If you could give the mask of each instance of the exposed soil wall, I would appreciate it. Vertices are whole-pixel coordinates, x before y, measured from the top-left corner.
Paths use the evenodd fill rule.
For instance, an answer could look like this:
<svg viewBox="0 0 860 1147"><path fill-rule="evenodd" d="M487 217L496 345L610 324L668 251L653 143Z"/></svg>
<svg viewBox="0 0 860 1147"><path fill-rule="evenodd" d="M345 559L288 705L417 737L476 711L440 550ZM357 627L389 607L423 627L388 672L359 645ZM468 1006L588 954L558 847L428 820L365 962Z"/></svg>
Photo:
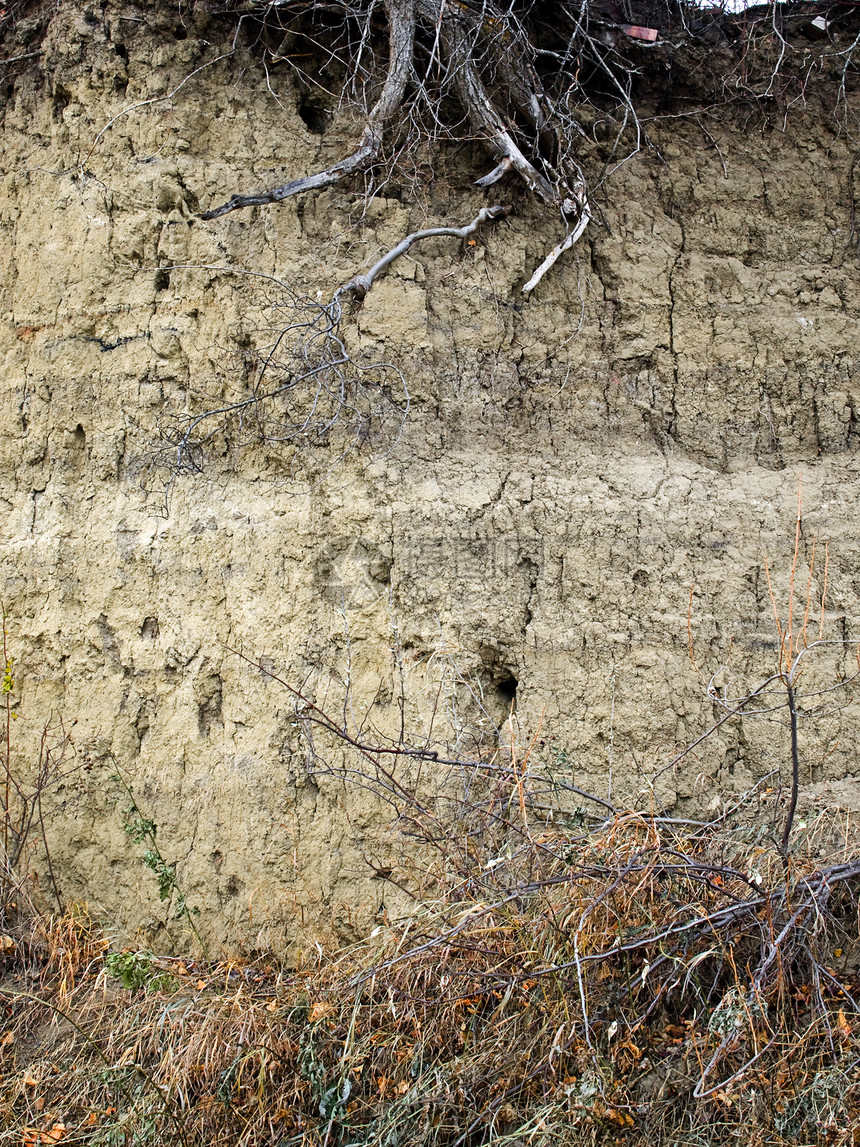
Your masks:
<svg viewBox="0 0 860 1147"><path fill-rule="evenodd" d="M483 689L488 716L503 726L513 703L522 739L535 731L581 785L598 787L630 802L649 802L648 777L713 719L688 648L707 677L731 654L740 679L771 670L777 641L764 557L784 611L792 559L799 471L804 485L799 590L804 600L812 540L830 543L825 634L856 638L860 588L856 246L849 245L851 151L820 91L778 124L670 119L653 123L654 147L611 177L600 220L527 299L519 289L558 237L553 221L513 188L514 215L469 247L442 238L417 247L380 280L344 328L354 352L400 365L412 403L401 437L349 456L322 481L303 482L272 446L227 453L172 484L168 517L146 464L160 417L223 391L266 319L267 284L228 269L273 275L312 295L327 294L416 226L467 222L487 198L465 187L470 151L450 149L419 195L384 188L368 205L348 187L205 223L196 214L229 196L331 163L357 129L346 115L307 126L289 70L265 75L224 24L190 31L168 6L68 3L54 10L37 58L13 83L3 114L0 201L0 357L3 363L2 578L11 653L16 657L16 751L25 763L52 711L71 724L82 770L54 794L47 826L62 896L86 901L123 936L150 937L164 924L153 881L124 830L110 753L126 771L211 940L227 948L282 945L307 930L362 930L399 895L373 875L392 851L383 813L357 790L310 778L290 696L230 651L240 649L322 694L330 670L352 681L354 707L384 727L397 720L397 649L403 657L409 727L421 729L445 664ZM656 797L668 807L710 801L715 784L742 790L786 759L779 726L725 726L700 756L658 779ZM803 768L816 799L860 803L850 710L808 727ZM826 672L844 675L853 653L839 648Z"/></svg>

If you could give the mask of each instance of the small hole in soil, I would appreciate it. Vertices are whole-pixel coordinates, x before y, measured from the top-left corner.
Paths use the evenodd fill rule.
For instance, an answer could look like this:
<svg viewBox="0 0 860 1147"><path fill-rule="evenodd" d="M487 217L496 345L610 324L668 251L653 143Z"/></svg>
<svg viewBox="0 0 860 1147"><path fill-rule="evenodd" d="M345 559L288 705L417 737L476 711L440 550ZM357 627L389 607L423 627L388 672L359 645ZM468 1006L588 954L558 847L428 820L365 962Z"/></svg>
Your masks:
<svg viewBox="0 0 860 1147"><path fill-rule="evenodd" d="M141 636L150 640L155 640L159 634L159 625L157 617L153 616L147 616L144 620L141 626L140 631Z"/></svg>
<svg viewBox="0 0 860 1147"><path fill-rule="evenodd" d="M71 101L71 93L65 88L61 84L57 84L54 90L53 97L53 106L52 113L55 120L59 121L62 117L62 113L69 105Z"/></svg>
<svg viewBox="0 0 860 1147"><path fill-rule="evenodd" d="M327 117L324 107L314 101L302 97L299 101L297 111L303 122L310 132L320 135L324 133L327 125Z"/></svg>
<svg viewBox="0 0 860 1147"><path fill-rule="evenodd" d="M156 271L156 273L154 282L156 291L162 291L167 289L170 284L170 276L168 272L163 270Z"/></svg>
<svg viewBox="0 0 860 1147"><path fill-rule="evenodd" d="M494 684L495 691L500 704L504 709L506 713L509 713L512 707L515 706L518 684L518 680L509 672L506 673L497 678Z"/></svg>

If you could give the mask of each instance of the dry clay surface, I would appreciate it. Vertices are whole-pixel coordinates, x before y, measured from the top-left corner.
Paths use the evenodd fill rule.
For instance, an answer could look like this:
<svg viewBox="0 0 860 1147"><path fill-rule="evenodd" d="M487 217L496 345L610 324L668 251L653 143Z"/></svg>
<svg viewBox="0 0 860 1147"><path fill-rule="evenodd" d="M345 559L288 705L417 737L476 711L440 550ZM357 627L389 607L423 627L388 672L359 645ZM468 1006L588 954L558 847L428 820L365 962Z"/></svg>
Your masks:
<svg viewBox="0 0 860 1147"><path fill-rule="evenodd" d="M129 778L214 948L277 947L309 933L361 931L399 899L373 872L397 861L384 810L356 788L312 776L290 694L235 654L239 649L342 711L342 681L350 674L355 719L393 727L402 663L408 729L419 734L442 679L482 689L489 719L526 742L540 725L538 752L575 779L625 802L683 808L710 804L718 790L743 790L787 759L782 726L729 723L650 792L649 777L715 718L689 650L706 678L729 656L741 685L774 669L776 638L764 561L785 614L800 474L804 512L796 583L803 611L813 539L830 547L824 635L859 637L857 250L849 245L849 148L815 98L783 128L671 121L653 127L657 145L611 177L600 220L528 298L520 288L560 234L515 184L492 191L515 212L471 246L440 238L412 248L344 322L353 353L398 364L408 382L412 409L398 441L372 443L315 484L300 481L274 445L214 457L203 474L178 477L163 516L163 489L143 465L163 418L218 395L259 335L275 285L237 272L274 276L320 299L417 226L466 223L487 200L468 186L485 161L468 149L452 149L412 195L385 189L368 204L349 186L204 223L198 213L231 196L319 168L344 153L360 128L345 115L308 127L287 65L268 76L226 28L182 26L163 5L108 5L102 14L68 2L53 17L37 59L20 78L3 111L0 198L0 359L3 365L1 578L16 679L15 751L22 770L34 761L43 722L62 714L83 767L51 796L48 833L62 896L85 902L122 937L155 942L166 916L138 846L125 835L111 754ZM803 727L804 774L819 808L833 798L857 807L856 716L850 708ZM854 650L838 647L822 670L822 681L849 672ZM822 559L809 585L818 632Z"/></svg>

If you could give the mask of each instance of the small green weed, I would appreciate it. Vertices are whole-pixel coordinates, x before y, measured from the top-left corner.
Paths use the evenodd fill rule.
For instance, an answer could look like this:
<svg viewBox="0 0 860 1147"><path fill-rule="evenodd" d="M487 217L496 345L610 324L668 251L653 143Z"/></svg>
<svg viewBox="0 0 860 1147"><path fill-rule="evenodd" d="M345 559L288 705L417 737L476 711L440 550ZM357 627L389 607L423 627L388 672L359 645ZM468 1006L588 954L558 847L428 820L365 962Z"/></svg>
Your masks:
<svg viewBox="0 0 860 1147"><path fill-rule="evenodd" d="M167 862L157 843L157 824L152 818L145 816L138 804L133 788L125 778L114 759L115 772L112 777L124 790L128 798L128 803L122 811L125 832L135 843L148 845L142 857L144 864L157 878L160 902L173 901L173 919L185 919L204 953L206 949L193 919L199 915L199 908L189 906L187 895L178 884L175 865Z"/></svg>
<svg viewBox="0 0 860 1147"><path fill-rule="evenodd" d="M134 951L109 952L105 957L105 966L109 974L128 990L137 990L142 988L148 991L173 991L176 986L176 979L158 966L152 953L142 950Z"/></svg>

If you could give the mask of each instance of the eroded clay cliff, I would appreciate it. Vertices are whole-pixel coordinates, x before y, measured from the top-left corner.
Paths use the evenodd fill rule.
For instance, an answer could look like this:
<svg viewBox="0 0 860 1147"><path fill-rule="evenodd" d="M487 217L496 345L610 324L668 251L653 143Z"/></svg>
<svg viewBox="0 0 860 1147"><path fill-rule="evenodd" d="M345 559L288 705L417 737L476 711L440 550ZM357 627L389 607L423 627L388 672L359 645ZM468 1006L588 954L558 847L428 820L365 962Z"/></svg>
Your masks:
<svg viewBox="0 0 860 1147"><path fill-rule="evenodd" d="M743 118L656 120L652 148L613 175L600 218L527 299L519 289L558 237L548 215L514 188L514 214L469 246L439 238L412 249L343 321L353 352L402 369L412 401L400 438L374 441L308 481L271 446L216 452L201 475L178 475L168 494L147 465L164 419L226 392L270 315L277 288L241 272L273 276L316 298L330 292L417 226L468 221L488 197L461 189L469 149L450 148L421 189L382 190L368 203L350 186L205 223L198 213L232 194L313 170L340 155L357 126L346 115L307 125L289 69L266 75L225 23L190 33L170 5L64 3L52 10L36 56L10 83L1 140L0 346L3 364L3 595L16 681L15 752L28 761L52 712L72 726L79 770L52 794L47 828L63 898L84 901L122 936L151 936L164 919L152 880L126 833L110 753L127 774L211 941L226 948L280 946L304 932L363 929L399 895L375 875L397 860L383 810L354 787L310 777L290 694L235 654L238 649L338 706L349 674L354 710L383 728L395 721L402 663L410 729L421 730L441 679L470 681L506 737L512 706L521 740L541 725L540 751L589 787L629 802L708 803L717 787L742 790L786 759L781 729L726 726L649 795L648 778L713 719L689 651L707 677L731 654L739 679L754 680L772 665L777 640L764 559L784 611L792 561L799 472L804 492L798 600L804 603L812 541L830 544L825 633L851 639L859 612L857 250L851 243L851 152L823 92L782 121L744 128ZM817 799L860 803L851 712L840 712L804 733L804 775Z"/></svg>

